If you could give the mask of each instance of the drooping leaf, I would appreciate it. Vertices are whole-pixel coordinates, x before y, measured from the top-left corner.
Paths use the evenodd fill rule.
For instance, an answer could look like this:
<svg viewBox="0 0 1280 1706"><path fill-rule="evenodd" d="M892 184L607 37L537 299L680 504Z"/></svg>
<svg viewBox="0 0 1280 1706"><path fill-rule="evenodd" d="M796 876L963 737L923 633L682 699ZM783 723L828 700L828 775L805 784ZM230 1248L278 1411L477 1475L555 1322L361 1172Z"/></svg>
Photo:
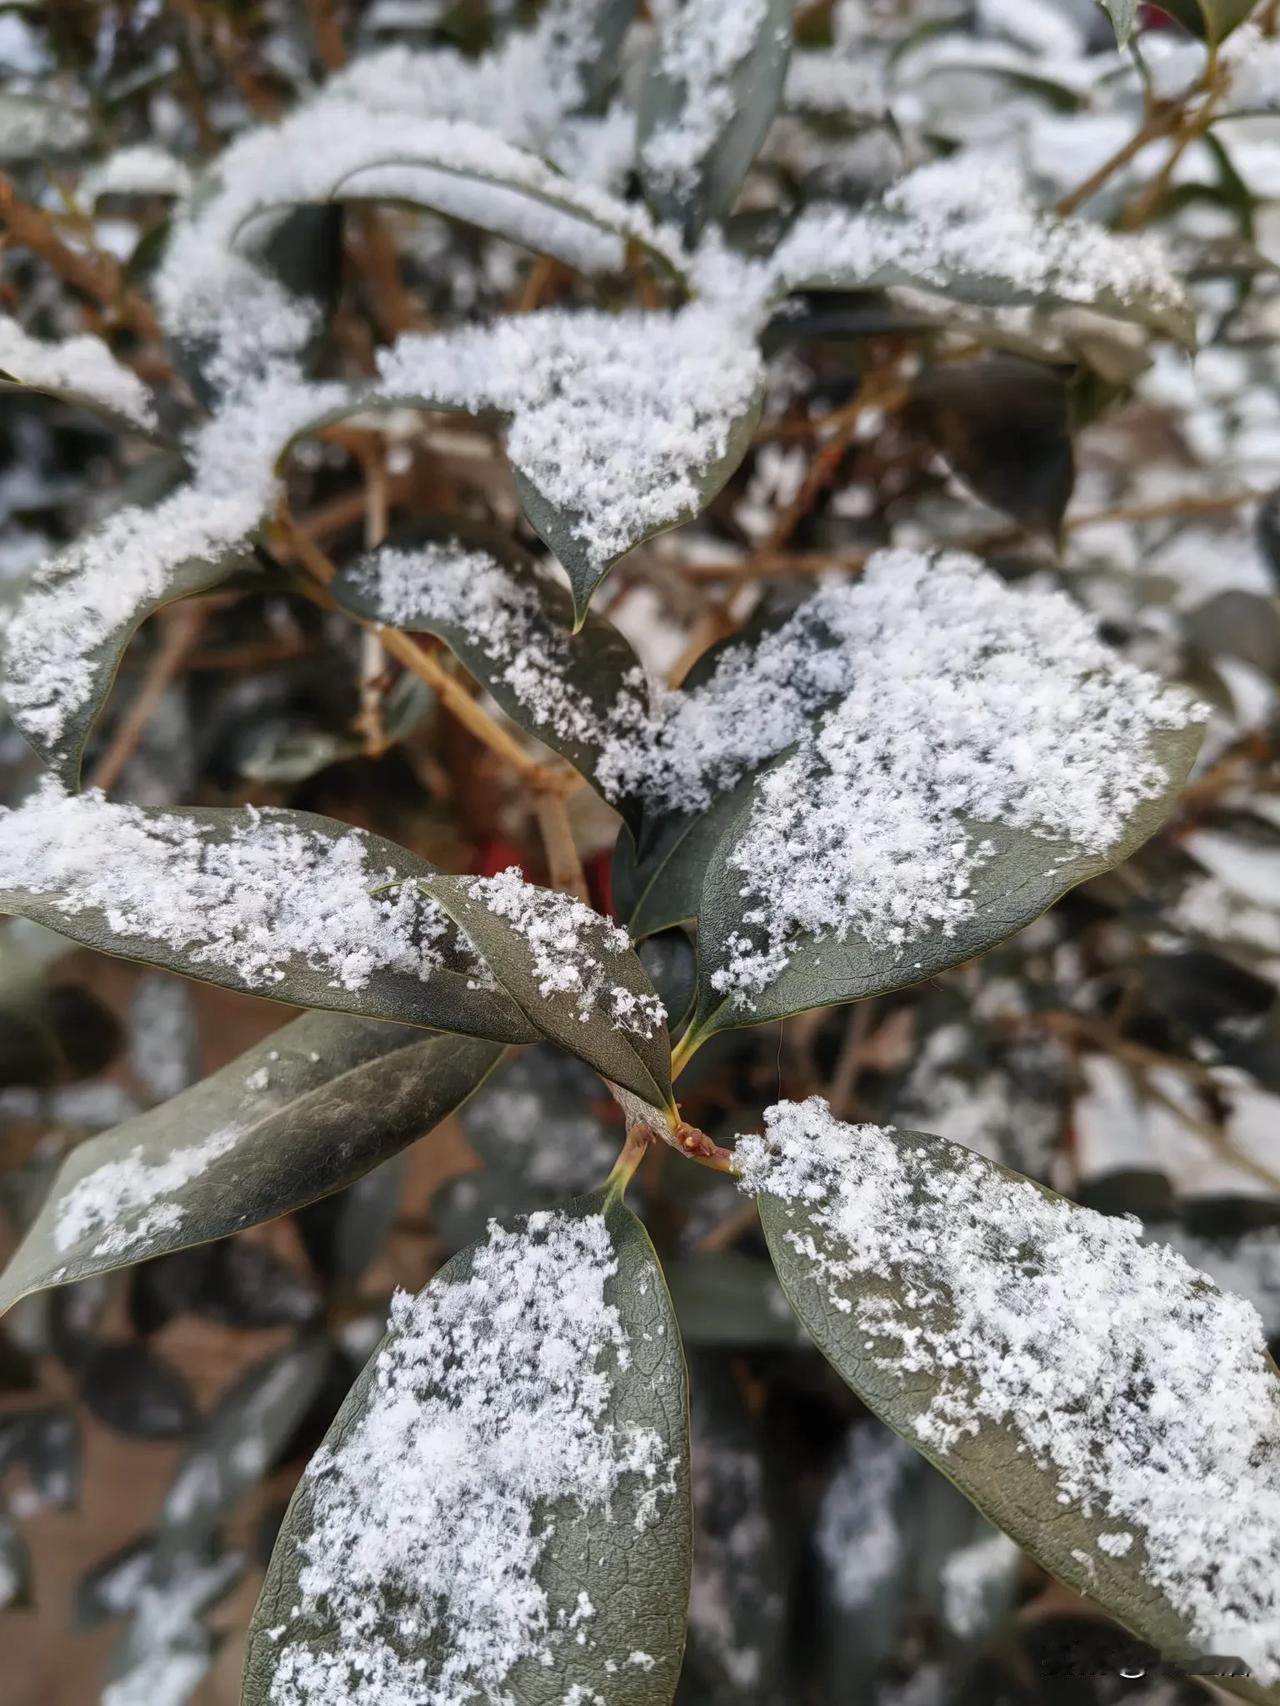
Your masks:
<svg viewBox="0 0 1280 1706"><path fill-rule="evenodd" d="M529 884L515 900L518 916L505 916L490 903L496 894L505 910L507 897L470 878L435 876L420 880L420 888L438 902L472 944L486 967L531 1026L540 1034L585 1061L608 1080L659 1109L673 1111L669 1039L662 1007L640 962L614 924L585 906Z"/></svg>
<svg viewBox="0 0 1280 1706"><path fill-rule="evenodd" d="M96 1345L79 1371L80 1396L96 1419L124 1435L144 1439L173 1439L188 1433L195 1419L195 1407L188 1384L178 1370L142 1343L107 1339Z"/></svg>
<svg viewBox="0 0 1280 1706"><path fill-rule="evenodd" d="M1075 472L1067 372L1005 353L978 362L941 364L926 368L912 383L912 416L953 470L985 502L1011 516L1020 525L1055 540L1073 488Z"/></svg>
<svg viewBox="0 0 1280 1706"><path fill-rule="evenodd" d="M396 534L385 547L340 574L329 587L337 602L357 615L406 632L432 634L444 642L512 720L569 761L593 784L610 713L626 698L644 696L643 671L627 639L606 619L591 614L576 633L573 597L504 532L474 523L439 521Z"/></svg>
<svg viewBox="0 0 1280 1706"><path fill-rule="evenodd" d="M759 1706L776 1699L785 1660L788 1607L786 1556L774 1518L758 1430L726 1361L704 1352L691 1359L690 1386L694 1516L694 1558L689 1615L689 1649L685 1679L698 1678L711 1701L729 1706Z"/></svg>
<svg viewBox="0 0 1280 1706"><path fill-rule="evenodd" d="M1121 838L1104 854L1083 853L1069 843L998 823L963 823L962 828L978 842L989 841L992 855L973 870L968 892L973 912L947 933L940 931L895 946L872 946L851 933L846 939L801 940L779 976L746 1003L736 1005L715 987L716 974L728 968L744 931L743 877L728 860L746 832L756 801L753 787L740 788L736 807L706 868L698 908L699 998L690 1029L699 1036L906 987L983 953L1033 921L1075 886L1127 860L1161 825L1185 781L1201 742L1201 725L1156 732L1151 744L1165 770L1168 782L1159 796L1143 801L1131 815Z"/></svg>
<svg viewBox="0 0 1280 1706"><path fill-rule="evenodd" d="M432 866L390 841L312 813L229 808L189 808L179 812L70 799L47 793L0 817L0 865L19 880L0 880L0 911L35 920L85 946L224 986L304 1006L365 1015L501 1041L531 1041L537 1033L506 994L485 984L484 972L438 916L403 898L406 886L433 877ZM397 953L412 965L420 943L434 935L440 963L407 970L380 959L372 940L381 926L376 896L382 890L400 898L405 928L396 932ZM31 849L46 835L63 847L56 872L31 861ZM202 885L210 905L191 910L189 892ZM61 838L82 837L77 856ZM109 858L105 851L111 836L119 837Z"/></svg>
<svg viewBox="0 0 1280 1706"><path fill-rule="evenodd" d="M486 1678L517 1706L604 1697L614 1706L668 1706L682 1657L690 1559L688 1448L684 1368L673 1314L648 1236L622 1204L601 1194L491 1236L453 1259L416 1301L406 1302L346 1400L325 1442L326 1471L305 1476L288 1510L250 1631L242 1706L264 1706L285 1677L311 1675L337 1682L371 1666L383 1686L482 1688ZM382 1501L397 1498L391 1462L382 1488L364 1473L390 1439L410 1453L431 1452L454 1415L464 1415L446 1477L423 1480L421 1504L383 1512ZM542 1291L542 1263L565 1259L564 1296ZM566 1451L562 1466L529 1445L550 1427ZM543 1326L565 1337L556 1358L544 1364ZM576 1496L559 1490L586 1473L597 1477ZM605 1381L584 1399L580 1380L595 1373ZM637 1472L646 1461L662 1464L656 1477ZM311 1584L327 1578L334 1587L317 1595Z"/></svg>
<svg viewBox="0 0 1280 1706"><path fill-rule="evenodd" d="M104 637L77 653L77 671L83 674L87 687L64 716L50 717L51 700L45 697L35 672L44 666L40 651L25 644L28 633L40 634L48 624L75 620L61 605L75 602L86 568L83 540L41 565L28 580L18 601L0 659L0 689L8 701L11 718L48 767L67 787L78 788L85 751L93 727L110 693L128 645L146 619L171 602L214 590L253 563L243 544L169 566L162 590L133 602L126 599Z"/></svg>
<svg viewBox="0 0 1280 1706"><path fill-rule="evenodd" d="M27 1294L216 1239L277 1216L349 1184L432 1128L473 1091L500 1056L502 1045L458 1036L425 1036L417 1029L337 1013L313 1012L301 1017L167 1103L75 1148L63 1164L40 1212L0 1279L0 1310Z"/></svg>
<svg viewBox="0 0 1280 1706"><path fill-rule="evenodd" d="M329 1367L330 1349L322 1342L302 1340L282 1351L274 1351L250 1367L213 1407L190 1441L166 1493L155 1531L157 1567L161 1577L173 1560L200 1554L235 1504L272 1467L315 1397Z"/></svg>
<svg viewBox="0 0 1280 1706"><path fill-rule="evenodd" d="M744 5L743 16L751 16L756 29L750 39L737 27L736 8L717 0L686 0L684 7L671 9L656 41L641 94L638 121L638 165L644 190L659 219L680 228L687 243L693 243L706 224L729 213L782 99L792 41L793 0L766 0L757 19Z"/></svg>
<svg viewBox="0 0 1280 1706"><path fill-rule="evenodd" d="M926 1134L840 1125L821 1102L771 1109L769 1137L739 1143L775 1266L791 1304L817 1344L854 1391L1034 1559L1177 1663L1192 1665L1208 1649L1241 1666L1222 1685L1252 1702L1276 1702L1274 1642L1267 1616L1237 1603L1230 1572L1248 1576L1247 1595L1265 1604L1275 1572L1233 1559L1239 1529L1230 1502L1247 1502L1254 1557L1273 1556L1280 1537L1261 1514L1280 1468L1280 1384L1251 1310L1166 1251L1143 1245L1132 1224L1095 1214L959 1145ZM1247 1682L1243 1665L1260 1666L1268 1654L1274 1675ZM1173 1506L1160 1491L1175 1480L1180 1490Z"/></svg>
<svg viewBox="0 0 1280 1706"><path fill-rule="evenodd" d="M1258 0L1156 0L1160 10L1164 11L1195 36L1214 44L1219 44L1245 21L1257 8Z"/></svg>

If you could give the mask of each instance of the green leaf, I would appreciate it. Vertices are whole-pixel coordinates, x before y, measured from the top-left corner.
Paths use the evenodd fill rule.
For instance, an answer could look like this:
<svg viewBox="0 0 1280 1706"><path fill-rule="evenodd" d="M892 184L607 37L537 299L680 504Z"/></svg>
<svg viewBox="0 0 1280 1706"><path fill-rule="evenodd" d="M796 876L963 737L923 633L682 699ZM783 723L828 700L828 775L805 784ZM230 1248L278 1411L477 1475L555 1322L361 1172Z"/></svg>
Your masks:
<svg viewBox="0 0 1280 1706"><path fill-rule="evenodd" d="M1258 0L1154 0L1160 9L1176 20L1193 34L1217 46L1252 15L1258 4Z"/></svg>
<svg viewBox="0 0 1280 1706"><path fill-rule="evenodd" d="M477 879L437 875L420 881L420 889L438 902L471 943L484 964L527 1021L540 1034L586 1062L610 1082L674 1116L670 1069L670 1044L665 1022L651 1016L642 1020L640 1030L623 1028L609 1008L614 991L637 1000L650 1015L662 1008L640 961L631 947L619 948L617 927L582 904L529 884L529 904L543 909L554 932L552 953L558 961L578 961L584 979L597 981L600 992L584 1003L581 982L572 989L550 988L537 962L537 946L509 919L498 915L475 890ZM566 931L574 939L571 948L561 945Z"/></svg>
<svg viewBox="0 0 1280 1706"><path fill-rule="evenodd" d="M502 1696L516 1706L546 1706L603 1696L613 1706L667 1706L674 1692L682 1658L691 1551L685 1374L675 1321L652 1247L640 1223L616 1200L600 1194L568 1204L555 1221L598 1222L617 1273L604 1281L604 1303L616 1310L629 1354L623 1366L609 1345L594 1353L608 1389L570 1463L596 1439L639 1440L638 1428L663 1455L673 1477L646 1502L651 1483L624 1472L606 1503L525 1491L542 1464L516 1474L513 1490L485 1518L477 1509L492 1484L494 1451L510 1464L516 1440L504 1445L462 1432L446 1481L425 1484L426 1508L439 1516L425 1532L399 1511L380 1558L351 1533L338 1555L329 1556L321 1503L336 1475L364 1475L360 1464L381 1438L413 1440L412 1424L429 1406L442 1402L463 1418L474 1401L483 1424L497 1377L542 1388L540 1342L527 1343L530 1307L536 1316L540 1300L513 1299L516 1316L475 1268L495 1245L525 1262L549 1235L547 1216L519 1224L454 1257L416 1302L404 1308L348 1396L325 1441L327 1469L306 1474L289 1506L249 1635L241 1706L267 1706L277 1675L314 1663L336 1680L344 1672L338 1654L352 1655L330 1595L307 1599L300 1581L310 1546L318 1548L321 1571L360 1569L364 1637L383 1673L421 1666L423 1692L430 1694L468 1628L473 1605L415 1601L412 1589L434 1547L448 1554L455 1521L498 1525L495 1542L517 1523L511 1557L469 1567L500 1569L523 1604L531 1588L546 1595L546 1627L533 1634L501 1679ZM472 1669L449 1673L448 1687L468 1696L485 1690ZM378 1521L377 1493L362 1482L351 1494L366 1508L353 1521ZM488 1638L503 1655L511 1646L505 1610ZM430 1325L428 1341L411 1337L416 1307ZM554 1388L574 1389L553 1358L547 1365ZM584 1331L567 1326L561 1357ZM354 1453L354 1468L344 1472L342 1455ZM527 1532L537 1540L523 1548L517 1537Z"/></svg>
<svg viewBox="0 0 1280 1706"><path fill-rule="evenodd" d="M599 789L596 772L611 714L621 699L644 692L642 668L627 639L606 619L591 614L575 633L573 599L506 532L478 524L441 520L395 535L384 547L336 576L329 589L339 604L360 617L408 632L432 634L443 641L512 720L563 757ZM457 552L484 552L490 560L489 568L506 582L501 614L510 619L511 633L478 613L475 621L463 624L445 601L445 615L432 614L431 561L424 556L421 572L421 604L417 614L407 614L403 595L390 600L377 576L378 561L388 553L410 553L423 543L455 547ZM557 707L567 700L582 717L558 715Z"/></svg>
<svg viewBox="0 0 1280 1706"><path fill-rule="evenodd" d="M162 590L137 602L112 623L106 637L78 654L77 664L87 680L85 690L50 727L49 714L55 704L36 683L49 672L40 637L50 624L74 620L64 606L75 601L86 574L86 540L81 540L40 566L29 579L15 607L0 654L0 693L5 697L12 720L51 771L69 788L78 788L88 739L115 681L125 650L143 622L158 610L176 600L207 592L227 582L238 572L253 565L253 557L241 543L207 557L188 559L168 567ZM116 571L112 563L105 572L112 577ZM59 705L65 689L57 687Z"/></svg>
<svg viewBox="0 0 1280 1706"><path fill-rule="evenodd" d="M480 1084L502 1053L501 1045L334 1013L314 1012L285 1026L208 1078L148 1112L76 1147L65 1160L39 1213L0 1278L0 1313L30 1293L222 1237L280 1215L350 1184L438 1124ZM95 1177L99 1191L97 1212L87 1217L83 1206L93 1198ZM146 1192L147 1168L157 1189ZM131 1175L138 1188L123 1188Z"/></svg>
<svg viewBox="0 0 1280 1706"><path fill-rule="evenodd" d="M274 1351L250 1367L220 1399L203 1422L183 1456L168 1488L155 1529L156 1563L160 1570L172 1559L197 1553L211 1541L227 1513L271 1469L316 1399L331 1363L331 1350L324 1342L301 1340L282 1351Z"/></svg>
<svg viewBox="0 0 1280 1706"><path fill-rule="evenodd" d="M1202 1653L1191 1616L1173 1604L1147 1548L1164 1544L1165 1569L1188 1570L1168 1557L1167 1508L1163 1543L1126 1504L1116 1508L1103 1468L1075 1468L1078 1484L1066 1492L1043 1441L1084 1433L1088 1424L1063 1397L1061 1417L1052 1409L1060 1384L1051 1360L1083 1330L1076 1305L1084 1260L1100 1278L1099 1293L1146 1283L1186 1319L1179 1345L1211 1332L1202 1315L1218 1291L1203 1274L1128 1269L1135 1259L1098 1229L1119 1226L964 1148L928 1134L843 1126L853 1143L784 1196L770 1193L767 1165L758 1204L769 1250L786 1294L815 1343L857 1395L1037 1562L1180 1665ZM1127 1489L1134 1474L1175 1474L1185 1385L1203 1380L1203 1405L1231 1410L1232 1346L1223 1342L1221 1369L1205 1366L1206 1345L1167 1352L1156 1334L1149 1352L1127 1342L1137 1324L1130 1318L1097 1338L1098 1373L1118 1434L1089 1453L1098 1465L1116 1464ZM1009 1383L1036 1391L1034 1436L1013 1410L981 1395L982 1373L1008 1333ZM947 1363L944 1349L959 1320L969 1334L992 1332L995 1340ZM1221 1685L1249 1701L1275 1703L1280 1689L1224 1678ZM1186 1488L1187 1533L1196 1533L1196 1500L1216 1503L1233 1489ZM857 1209L858 1230L845 1236L834 1229L833 1189ZM1061 1211L1044 1227L1010 1193L1011 1187ZM1202 1558L1206 1582L1212 1582L1216 1563L1211 1551ZM1014 1221L1023 1227L1021 1248L1008 1248ZM1167 1353L1180 1360L1176 1374L1160 1364ZM1261 1442L1251 1457L1265 1477ZM1277 1373L1262 1351L1264 1381ZM1235 1365L1251 1352L1237 1344Z"/></svg>
<svg viewBox="0 0 1280 1706"><path fill-rule="evenodd" d="M1021 526L1056 541L1075 478L1068 368L1048 366L1007 353L972 362L934 365L923 370L912 384L911 417L956 474L986 503L1010 516Z"/></svg>
<svg viewBox="0 0 1280 1706"><path fill-rule="evenodd" d="M262 968L244 969L246 942L269 940L277 911L300 904L296 883L273 890L264 868L256 867L252 881L259 900L256 922L238 914L229 929L212 922L208 936L176 942L165 909L175 902L167 887L206 880L200 849L251 846L262 825L298 835L318 858L328 851L327 844L355 840L361 850L368 892L434 879L434 867L393 842L316 814L280 810L265 817L253 808L190 808L179 811L68 802L102 817L77 826L83 836L136 831L138 840L117 866L104 859L100 869L61 879L40 874L40 886L0 887L0 911L33 919L82 945L226 987L306 1007L322 1008L506 1042L530 1042L538 1033L503 991L484 986L483 973L464 946L450 936L438 944L442 962L427 975L378 965L354 988L301 952ZM7 832L16 853L46 804L44 797L0 816L0 844ZM156 880L166 890L158 899L157 922L149 928L151 895L139 892L135 864L140 857L157 860ZM319 907L330 896L313 875L309 898ZM53 837L67 833L66 822L55 819ZM337 941L331 928L323 946L334 947Z"/></svg>
<svg viewBox="0 0 1280 1706"><path fill-rule="evenodd" d="M1144 801L1130 817L1124 835L1104 854L1081 853L1069 843L1000 824L965 822L960 825L977 840L993 843L993 855L974 869L968 891L974 911L947 936L939 931L897 947L873 946L858 937L801 940L782 974L752 998L751 1006L737 1006L715 989L712 978L732 961L731 940L743 932L743 878L728 860L746 832L755 801L753 787L739 788L736 808L706 866L698 908L699 998L689 1033L698 1037L907 987L983 953L1032 922L1072 888L1124 862L1161 826L1186 779L1201 741L1202 726L1196 725L1159 733L1152 737L1152 747L1167 772L1168 784L1158 797Z"/></svg>
<svg viewBox="0 0 1280 1706"><path fill-rule="evenodd" d="M768 0L755 39L736 63L703 84L687 82L680 69L681 39L689 30L714 36L727 26L718 0L686 0L685 6L670 13L666 28L674 39L659 34L641 92L638 122L638 159L640 176L647 198L662 222L680 227L686 242L692 244L706 224L729 213L781 102L792 45L793 0ZM678 164L668 163L667 148L680 158ZM690 149L698 156L694 162L684 159ZM709 111L715 115L706 128Z"/></svg>

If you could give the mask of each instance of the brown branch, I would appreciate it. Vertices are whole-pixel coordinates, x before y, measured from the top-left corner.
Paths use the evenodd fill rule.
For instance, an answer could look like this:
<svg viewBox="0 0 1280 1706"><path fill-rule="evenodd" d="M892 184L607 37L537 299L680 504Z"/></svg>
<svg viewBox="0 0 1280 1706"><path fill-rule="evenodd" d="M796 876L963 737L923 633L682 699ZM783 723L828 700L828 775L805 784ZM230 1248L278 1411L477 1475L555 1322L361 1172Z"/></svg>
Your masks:
<svg viewBox="0 0 1280 1706"><path fill-rule="evenodd" d="M163 335L150 305L134 292L125 288L119 264L105 255L90 256L66 242L49 214L20 198L10 177L0 172L0 223L7 231L10 239L42 260L72 288L100 306L111 309L143 337L160 344Z"/></svg>
<svg viewBox="0 0 1280 1706"><path fill-rule="evenodd" d="M564 795L541 785L534 791L534 810L546 853L549 885L556 890L574 895L579 900L589 905L590 899L586 878L574 838Z"/></svg>
<svg viewBox="0 0 1280 1706"><path fill-rule="evenodd" d="M171 683L198 642L210 614L209 603L195 600L179 604L166 615L164 640L151 661L141 686L105 752L91 775L90 785L107 793L114 786L137 747L147 724Z"/></svg>

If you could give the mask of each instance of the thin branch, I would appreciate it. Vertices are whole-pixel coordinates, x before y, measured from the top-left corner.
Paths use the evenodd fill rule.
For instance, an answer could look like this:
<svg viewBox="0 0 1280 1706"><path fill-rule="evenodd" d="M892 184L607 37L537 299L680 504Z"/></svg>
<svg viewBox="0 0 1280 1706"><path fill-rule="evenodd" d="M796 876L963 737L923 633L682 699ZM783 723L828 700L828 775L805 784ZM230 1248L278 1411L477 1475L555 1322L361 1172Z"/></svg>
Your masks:
<svg viewBox="0 0 1280 1706"><path fill-rule="evenodd" d="M137 747L147 724L170 685L197 644L210 615L208 602L190 601L181 603L166 615L164 640L151 661L141 686L105 752L91 775L90 785L107 793L114 786Z"/></svg>
<svg viewBox="0 0 1280 1706"><path fill-rule="evenodd" d="M565 797L543 786L534 790L534 810L546 853L549 884L554 889L571 894L584 903L591 904L588 887L580 856L575 843Z"/></svg>

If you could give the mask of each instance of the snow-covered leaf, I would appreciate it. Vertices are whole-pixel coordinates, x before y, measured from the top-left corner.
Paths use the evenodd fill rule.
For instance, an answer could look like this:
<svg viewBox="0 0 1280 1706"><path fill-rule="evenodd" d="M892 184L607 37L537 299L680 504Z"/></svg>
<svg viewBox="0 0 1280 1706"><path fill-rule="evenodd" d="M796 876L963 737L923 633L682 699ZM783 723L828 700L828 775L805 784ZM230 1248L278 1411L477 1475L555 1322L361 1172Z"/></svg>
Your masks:
<svg viewBox="0 0 1280 1706"><path fill-rule="evenodd" d="M360 616L406 632L428 633L440 638L515 722L560 754L592 782L607 728L634 707L637 715L647 712L647 681L631 646L609 622L592 614L575 634L573 602L566 590L503 533L471 525L439 523L412 536L402 535L341 573L329 588L339 603Z"/></svg>
<svg viewBox="0 0 1280 1706"><path fill-rule="evenodd" d="M1196 754L1202 714L1189 698L1122 660L1097 639L1091 621L1064 595L1008 588L969 558L895 552L875 556L857 586L832 595L823 620L781 630L778 640L794 654L791 707L772 694L773 726L760 728L761 745L800 723L798 744L745 783L705 871L698 907L699 998L691 1029L698 1036L909 985L983 952L1027 924L1071 888L1127 859L1164 820ZM808 732L803 725L809 679L844 695ZM705 728L691 778L705 777L722 754L709 734Z"/></svg>
<svg viewBox="0 0 1280 1706"><path fill-rule="evenodd" d="M90 126L84 112L63 102L38 95L7 90L0 94L0 163L11 166L74 153L86 143L90 134Z"/></svg>
<svg viewBox="0 0 1280 1706"><path fill-rule="evenodd" d="M339 386L316 386L281 370L252 385L204 425L194 437L189 454L193 477L151 504L128 503L32 574L6 626L0 686L15 724L67 786L76 786L88 731L106 697L127 642L147 615L170 600L213 588L253 562L253 543L278 494L274 458L298 426L337 400ZM173 472L163 459L152 459L171 486Z"/></svg>
<svg viewBox="0 0 1280 1706"><path fill-rule="evenodd" d="M161 1582L171 1561L197 1554L206 1546L233 1506L274 1464L317 1397L330 1365L331 1350L324 1342L301 1340L281 1351L273 1351L252 1366L225 1392L202 1422L185 1451L165 1495L155 1530L156 1551L153 1569Z"/></svg>
<svg viewBox="0 0 1280 1706"><path fill-rule="evenodd" d="M767 262L773 293L914 287L978 305L1034 304L1037 308L1091 307L1105 314L1146 324L1183 344L1195 344L1192 306L1163 246L1151 236L1119 236L1084 218L1061 218L1037 205L1017 170L961 152L913 171L889 189L880 201L855 210L817 206L803 212Z"/></svg>
<svg viewBox="0 0 1280 1706"><path fill-rule="evenodd" d="M145 384L132 370L116 359L101 338L86 334L59 341L43 340L30 336L14 318L0 314L0 393L34 391L101 415L122 429L152 434L156 425L154 406Z"/></svg>
<svg viewBox="0 0 1280 1706"><path fill-rule="evenodd" d="M857 1394L1046 1569L1093 1600L1176 1663L1212 1653L1244 1662L1255 1680L1221 1682L1248 1700L1274 1702L1280 1677L1280 1384L1253 1307L1217 1287L1166 1248L1142 1243L1137 1222L1088 1211L958 1145L927 1135L841 1123L818 1099L768 1110L765 1136L740 1139L737 1154L747 1185L756 1192L771 1253L792 1305L817 1343Z"/></svg>
<svg viewBox="0 0 1280 1706"><path fill-rule="evenodd" d="M576 622L583 622L592 594L612 564L636 545L701 513L736 469L751 442L762 398L763 365L755 340L755 309L695 302L677 311L546 310L431 336L405 335L379 359L379 379L299 421L295 437L357 413L410 407L494 416L507 422L506 446L524 513L570 576Z"/></svg>
<svg viewBox="0 0 1280 1706"><path fill-rule="evenodd" d="M420 880L419 888L436 902L464 934L493 978L535 1030L591 1065L604 1078L661 1110L673 1111L670 1070L670 1051L665 1012L625 932L579 900L524 882L514 867L492 878L436 876Z"/></svg>
<svg viewBox="0 0 1280 1706"><path fill-rule="evenodd" d="M640 100L638 139L639 173L649 201L662 221L677 226L690 244L708 222L729 213L781 100L791 47L794 0L669 0L657 9L659 31Z"/></svg>
<svg viewBox="0 0 1280 1706"><path fill-rule="evenodd" d="M85 751L95 724L110 693L128 645L146 618L173 601L213 590L253 563L241 544L166 564L140 597L111 551L113 531L109 523L101 538L77 542L39 567L25 585L6 629L0 663L0 686L15 724L54 774L70 788L79 786Z"/></svg>
<svg viewBox="0 0 1280 1706"><path fill-rule="evenodd" d="M462 942L444 914L416 885L434 876L431 865L387 840L312 813L216 807L171 811L109 803L96 794L66 795L50 781L18 808L0 812L0 911L35 920L86 946L269 998L508 1042L530 1042L537 1033Z"/></svg>
<svg viewBox="0 0 1280 1706"><path fill-rule="evenodd" d="M691 1560L685 1373L676 1325L656 1258L643 1228L619 1202L599 1195L503 1228L453 1259L421 1294L396 1300L387 1336L357 1381L290 1505L250 1632L242 1706L313 1706L348 1698L356 1682L387 1697L459 1698L488 1694L525 1706L607 1699L611 1706L668 1706L682 1659Z"/></svg>
<svg viewBox="0 0 1280 1706"><path fill-rule="evenodd" d="M0 1311L48 1285L68 1283L240 1231L346 1186L438 1124L480 1083L501 1054L501 1045L458 1036L426 1036L418 1029L337 1013L317 1012L303 1015L203 1081L152 1110L76 1147L64 1162L40 1212L0 1278Z"/></svg>

